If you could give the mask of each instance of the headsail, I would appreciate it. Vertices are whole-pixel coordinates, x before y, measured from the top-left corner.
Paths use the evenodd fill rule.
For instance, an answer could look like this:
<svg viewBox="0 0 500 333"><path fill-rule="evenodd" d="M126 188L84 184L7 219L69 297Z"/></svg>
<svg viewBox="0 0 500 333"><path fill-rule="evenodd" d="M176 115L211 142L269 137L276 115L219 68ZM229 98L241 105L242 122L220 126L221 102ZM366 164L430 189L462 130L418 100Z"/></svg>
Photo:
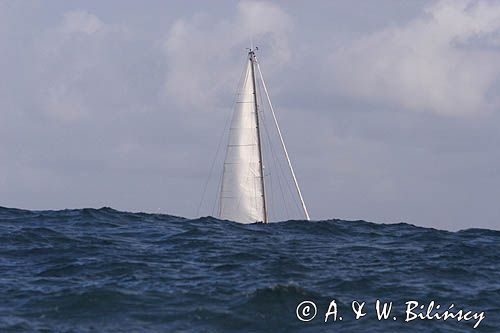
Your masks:
<svg viewBox="0 0 500 333"><path fill-rule="evenodd" d="M219 214L220 218L244 223L267 222L264 184L262 170L262 154L260 144L258 114L255 91L254 54L250 51L245 75L242 85L236 99L236 104L231 123L228 143L224 165L219 204Z"/></svg>

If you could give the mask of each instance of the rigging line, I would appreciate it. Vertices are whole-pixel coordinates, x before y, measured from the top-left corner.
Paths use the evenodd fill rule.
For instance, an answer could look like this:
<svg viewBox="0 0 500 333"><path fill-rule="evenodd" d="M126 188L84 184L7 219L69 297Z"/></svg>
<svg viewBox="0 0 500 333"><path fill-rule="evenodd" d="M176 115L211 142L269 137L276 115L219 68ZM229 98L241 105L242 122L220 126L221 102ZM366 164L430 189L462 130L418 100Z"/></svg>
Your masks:
<svg viewBox="0 0 500 333"><path fill-rule="evenodd" d="M282 199L284 204L282 207L283 207L283 211L288 219L290 217L290 213L289 204L284 193L280 175L282 176L284 175L284 171L282 167L277 158L277 154L276 154L272 145L270 142L271 141L269 131L266 125L265 127L264 125L265 131L269 141L270 153L273 159L271 160L273 161L276 168L277 169L281 171L281 174L277 172L277 178L278 184L281 194ZM272 177L269 178L272 179Z"/></svg>
<svg viewBox="0 0 500 333"><path fill-rule="evenodd" d="M222 143L222 139L224 135L225 129L227 126L227 121L223 132L219 139L219 140L215 155L212 162L209 174L205 183L202 196L197 209L196 216L199 216L199 212L200 210L205 197L206 191L214 168L218 153L219 153L221 144ZM212 214L213 216L213 211Z"/></svg>
<svg viewBox="0 0 500 333"><path fill-rule="evenodd" d="M291 213L292 210L285 194L283 190L282 181L286 184L286 188L287 192L295 205L293 205L297 210L300 217L302 210L298 204L297 200L293 200L294 198L294 193L291 187L291 183L287 181L283 167L278 158L278 154L276 154L273 146L271 142L271 137L270 132L265 121L264 122L264 127L267 139L268 139L269 154L272 156L272 160L274 163L275 168L279 171L276 175L279 187L281 193L281 197L283 204L281 207L282 209L283 217L289 221L293 216ZM259 85L259 93L261 88L261 85ZM264 108L262 108L262 112L264 115ZM264 105L264 104L261 98L261 104ZM263 117L264 121L267 118ZM272 178L270 176L270 181Z"/></svg>
<svg viewBox="0 0 500 333"><path fill-rule="evenodd" d="M261 123L264 128L264 132L267 140L263 140L263 155L265 155L264 161L268 160L269 164L264 166L267 174L263 174L265 175L269 181L268 191L267 192L271 194L271 196L269 199L268 212L272 213L273 217L277 219L278 215L274 206L275 205L274 190L273 183L272 185L273 177L271 176L272 164L273 160L268 158L270 154L272 147L271 138L267 126L267 120L262 97L262 92L261 85L257 80L256 88L258 91L258 101L260 106L259 110L261 117L260 116Z"/></svg>
<svg viewBox="0 0 500 333"><path fill-rule="evenodd" d="M299 214L296 216L301 216L303 212L303 211L299 204L298 200L296 200L297 195L296 191L294 194L293 186L289 180L289 178L287 179L286 173L284 169L283 163L282 163L278 161L279 169L281 173L280 174L283 180L284 186L289 197L293 203L292 206L297 210L295 211ZM290 204L286 199L284 193L282 194L285 205L287 219L290 219L294 217L290 214L291 209ZM277 156L276 159L278 159Z"/></svg>
<svg viewBox="0 0 500 333"><path fill-rule="evenodd" d="M302 215L302 210L297 200L295 200L296 192L294 196L292 185L287 179L283 164L278 157L272 144L270 144L271 151L275 164L280 172L276 175L279 182L282 199L284 203L283 208L283 212L287 220L293 219L292 211L294 210L293 207L297 209L298 216ZM268 135L269 141L271 141L270 137L271 137L269 130L265 127ZM289 199L293 202L292 206L287 197L285 191L289 195ZM285 187L286 191L282 188ZM284 186L281 186L283 182Z"/></svg>
<svg viewBox="0 0 500 333"><path fill-rule="evenodd" d="M263 105L261 86L257 83L256 87L258 91L258 101L260 106L259 110L261 115L260 119L266 135L267 140L263 140L263 146L262 144L263 152L263 156L265 153L264 159L269 161L269 165L264 165L267 175L263 174L265 175L269 181L268 194L270 193L267 198L269 199L268 206L268 216L276 215L274 211L274 203L275 205L274 196L274 189L272 181L273 179L271 176L271 168L272 170L271 163L272 161L267 159L267 155L269 155L269 152L272 146L271 141L267 127L266 119Z"/></svg>
<svg viewBox="0 0 500 333"><path fill-rule="evenodd" d="M255 56L254 56L258 71L260 75L262 83L270 108L276 128L278 132L280 138L281 144L285 154L295 185L297 192L299 196L306 220L310 220L310 218L304 201L292 166L285 144L275 115L274 109L271 102L265 82L261 71L260 66Z"/></svg>
<svg viewBox="0 0 500 333"><path fill-rule="evenodd" d="M222 193L222 181L223 173L221 173L219 177L217 188L217 193L221 193L220 194L218 197L217 194L212 208L212 212L211 215L214 216L215 214L215 208L217 205L218 200L220 205L220 197L219 197ZM218 217L220 217L220 207L219 208Z"/></svg>
<svg viewBox="0 0 500 333"><path fill-rule="evenodd" d="M267 139L269 149L269 153L272 157L272 161L273 161L276 169L282 172L277 174L277 178L278 184L281 194L282 199L284 204L282 207L284 213L289 220L290 217L290 212L288 202L286 199L281 181L280 175L283 176L283 181L286 181L284 175L285 174L282 166L278 159L277 155L275 151L271 142L271 136L268 129L266 121L263 122L263 123ZM293 193L288 185L289 194L292 194L293 199ZM263 117L263 120L266 120L268 118ZM264 115L264 110L262 107L262 112ZM300 207L297 206L300 213ZM269 177L271 181L273 177ZM259 86L259 92L260 90L260 84ZM261 99L262 106L263 104ZM274 193L271 194L274 195Z"/></svg>
<svg viewBox="0 0 500 333"><path fill-rule="evenodd" d="M231 117L226 116L226 120L225 123L224 128L220 136L216 151L216 152L212 161L212 163L209 174L205 183L203 191L202 196L197 209L196 216L199 216L199 213L202 205L205 198L207 188L213 173L214 168L217 158L222 142L224 135L229 124L229 121ZM237 94L233 95L233 100L231 104L231 109L233 109L236 101L236 98ZM240 74L240 78L238 84L241 82L243 75L244 71ZM214 209L212 209L212 217L214 214ZM217 197L216 200L217 202Z"/></svg>

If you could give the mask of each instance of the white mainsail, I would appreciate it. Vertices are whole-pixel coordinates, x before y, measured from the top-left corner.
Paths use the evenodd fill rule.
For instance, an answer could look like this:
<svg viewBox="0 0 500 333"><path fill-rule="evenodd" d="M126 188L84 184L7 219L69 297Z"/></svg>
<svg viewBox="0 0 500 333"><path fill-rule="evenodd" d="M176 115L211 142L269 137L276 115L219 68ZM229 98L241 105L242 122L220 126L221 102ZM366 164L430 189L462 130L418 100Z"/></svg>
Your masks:
<svg viewBox="0 0 500 333"><path fill-rule="evenodd" d="M266 192L263 169L263 158L259 115L261 110L257 102L257 85L256 78L259 73L261 86L265 93L272 117L295 188L302 207L302 211L306 220L310 219L301 191L286 148L261 70L256 58L254 50L249 50L248 59L243 81L236 98L236 104L230 127L219 197L219 217L225 219L243 223L268 222L268 213L266 201Z"/></svg>
<svg viewBox="0 0 500 333"><path fill-rule="evenodd" d="M219 214L220 218L244 223L267 222L264 186L262 171L262 157L259 132L258 113L255 92L254 53L250 51L246 71L242 85L236 99L236 105L231 122L222 180L219 205Z"/></svg>

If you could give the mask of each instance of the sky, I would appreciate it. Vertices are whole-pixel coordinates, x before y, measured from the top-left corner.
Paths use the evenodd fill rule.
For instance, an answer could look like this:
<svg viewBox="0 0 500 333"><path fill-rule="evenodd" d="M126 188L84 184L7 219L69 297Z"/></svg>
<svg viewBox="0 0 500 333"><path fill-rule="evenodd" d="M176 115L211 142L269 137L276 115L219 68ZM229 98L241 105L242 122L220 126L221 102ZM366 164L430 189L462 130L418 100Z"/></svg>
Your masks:
<svg viewBox="0 0 500 333"><path fill-rule="evenodd" d="M500 229L500 1L278 1L268 2L246 1L20 1L0 0L0 206L34 209L55 209L110 206L118 210L160 212L194 218L223 127L231 113L231 105L251 39L259 48L258 54L310 215L315 220L335 218L389 223L402 222L448 230L471 228Z"/></svg>

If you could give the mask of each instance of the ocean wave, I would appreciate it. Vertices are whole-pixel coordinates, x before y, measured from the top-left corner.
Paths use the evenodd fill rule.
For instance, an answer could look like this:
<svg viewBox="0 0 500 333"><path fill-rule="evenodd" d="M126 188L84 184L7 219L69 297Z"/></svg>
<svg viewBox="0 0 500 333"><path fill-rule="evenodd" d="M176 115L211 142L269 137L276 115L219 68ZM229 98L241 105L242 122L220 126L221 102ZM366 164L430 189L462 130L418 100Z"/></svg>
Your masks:
<svg viewBox="0 0 500 333"><path fill-rule="evenodd" d="M334 329L346 331L392 332L414 330L448 332L470 332L471 324L427 321L405 325L401 322L385 324L373 318L357 321L350 317L344 322L326 325L321 318L305 324L296 318L295 308L302 300L314 300L323 313L334 298L344 311L349 311L352 300L374 301L378 298L389 299L399 305L395 310L402 312L401 304L410 299L431 300L487 311L487 315L478 332L500 332L500 230L470 229L454 232L419 227L405 223L385 224L334 219L323 221L289 221L276 223L245 225L209 217L190 219L170 215L123 212L110 208L51 211L33 211L0 207L0 331L157 331L214 332L229 331L325 332Z"/></svg>

